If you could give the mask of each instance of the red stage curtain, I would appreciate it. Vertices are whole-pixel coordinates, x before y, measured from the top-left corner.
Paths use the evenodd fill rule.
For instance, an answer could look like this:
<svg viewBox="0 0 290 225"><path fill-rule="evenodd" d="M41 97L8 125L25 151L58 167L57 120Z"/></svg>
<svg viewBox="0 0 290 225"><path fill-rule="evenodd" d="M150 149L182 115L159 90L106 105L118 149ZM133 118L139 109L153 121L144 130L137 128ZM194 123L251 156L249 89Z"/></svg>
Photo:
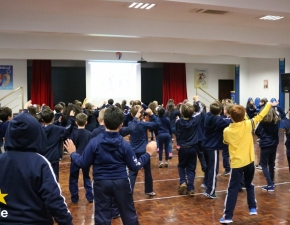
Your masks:
<svg viewBox="0 0 290 225"><path fill-rule="evenodd" d="M32 65L32 74L31 95L31 99L33 104L40 104L40 105L44 104L48 105L52 109L54 108L52 91L51 64L51 60L33 60Z"/></svg>
<svg viewBox="0 0 290 225"><path fill-rule="evenodd" d="M186 77L186 74L185 63L166 63L164 64L163 83L163 103L165 107L169 99L174 99L175 104L177 104L181 102L185 99L187 99Z"/></svg>

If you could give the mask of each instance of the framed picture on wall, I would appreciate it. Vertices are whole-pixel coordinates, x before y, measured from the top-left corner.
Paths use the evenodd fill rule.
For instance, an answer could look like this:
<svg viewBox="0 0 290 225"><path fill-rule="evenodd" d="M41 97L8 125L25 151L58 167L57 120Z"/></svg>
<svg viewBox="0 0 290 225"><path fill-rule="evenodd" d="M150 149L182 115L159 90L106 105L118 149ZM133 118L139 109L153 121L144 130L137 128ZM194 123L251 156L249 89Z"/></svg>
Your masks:
<svg viewBox="0 0 290 225"><path fill-rule="evenodd" d="M208 70L206 69L195 69L194 72L194 88L200 87L203 88L208 88L208 79L209 81L208 75L209 77L208 72Z"/></svg>
<svg viewBox="0 0 290 225"><path fill-rule="evenodd" d="M0 90L13 90L13 66L9 65L0 65Z"/></svg>
<svg viewBox="0 0 290 225"><path fill-rule="evenodd" d="M264 89L268 89L268 80L264 80Z"/></svg>

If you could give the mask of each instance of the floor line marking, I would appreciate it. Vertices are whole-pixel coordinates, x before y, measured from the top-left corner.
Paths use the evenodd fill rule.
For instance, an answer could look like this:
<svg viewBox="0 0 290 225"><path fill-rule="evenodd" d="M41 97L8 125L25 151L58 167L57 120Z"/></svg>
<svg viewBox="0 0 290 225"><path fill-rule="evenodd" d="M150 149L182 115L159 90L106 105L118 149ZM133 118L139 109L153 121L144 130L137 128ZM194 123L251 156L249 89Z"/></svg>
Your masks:
<svg viewBox="0 0 290 225"><path fill-rule="evenodd" d="M186 195L178 195L176 196L161 197L157 198L153 197L146 199L135 200L134 202L142 202L149 201L158 200L169 199L174 198L185 197L189 197ZM287 184L290 184L290 182L283 182L279 183L275 183L275 186ZM215 191L218 193L226 192L228 190L218 190L220 191ZM260 188L265 185L258 185L254 187L256 188L254 189L258 188ZM204 195L204 193L198 193L194 194L194 196L200 195Z"/></svg>

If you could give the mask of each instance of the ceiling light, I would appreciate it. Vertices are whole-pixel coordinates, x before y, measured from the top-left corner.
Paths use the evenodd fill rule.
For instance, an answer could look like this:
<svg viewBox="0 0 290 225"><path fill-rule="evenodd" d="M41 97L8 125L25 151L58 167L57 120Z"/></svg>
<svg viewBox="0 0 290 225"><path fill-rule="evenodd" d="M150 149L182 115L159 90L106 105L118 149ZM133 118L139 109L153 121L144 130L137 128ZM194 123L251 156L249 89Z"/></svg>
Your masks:
<svg viewBox="0 0 290 225"><path fill-rule="evenodd" d="M149 9L148 10L155 6L155 4L154 4L152 4L145 9Z"/></svg>
<svg viewBox="0 0 290 225"><path fill-rule="evenodd" d="M137 8L142 9L146 9L148 10L154 7L156 4L144 3L134 3L136 2L132 3L133 4L129 5L129 8L134 8L139 9Z"/></svg>
<svg viewBox="0 0 290 225"><path fill-rule="evenodd" d="M150 3L148 3L144 4L141 8L142 9L146 8L149 4Z"/></svg>
<svg viewBox="0 0 290 225"><path fill-rule="evenodd" d="M137 3L132 3L129 7L129 8L133 8Z"/></svg>
<svg viewBox="0 0 290 225"><path fill-rule="evenodd" d="M285 17L278 16L266 15L268 16L264 16L259 19L266 20L270 20L274 21L275 20L279 20Z"/></svg>
<svg viewBox="0 0 290 225"><path fill-rule="evenodd" d="M140 3L138 4L133 8L138 8L144 4L142 3Z"/></svg>

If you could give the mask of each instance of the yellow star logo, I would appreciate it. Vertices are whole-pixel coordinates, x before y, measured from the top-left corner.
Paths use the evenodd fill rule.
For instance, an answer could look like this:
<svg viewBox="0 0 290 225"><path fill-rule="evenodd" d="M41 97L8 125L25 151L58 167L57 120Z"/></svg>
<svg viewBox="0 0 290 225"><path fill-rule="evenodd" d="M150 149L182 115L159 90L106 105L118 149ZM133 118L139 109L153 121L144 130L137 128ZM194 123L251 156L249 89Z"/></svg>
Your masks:
<svg viewBox="0 0 290 225"><path fill-rule="evenodd" d="M8 195L9 194L2 194L1 192L1 188L0 191L0 203L2 203L6 205L7 205L6 201L5 201L4 197Z"/></svg>

